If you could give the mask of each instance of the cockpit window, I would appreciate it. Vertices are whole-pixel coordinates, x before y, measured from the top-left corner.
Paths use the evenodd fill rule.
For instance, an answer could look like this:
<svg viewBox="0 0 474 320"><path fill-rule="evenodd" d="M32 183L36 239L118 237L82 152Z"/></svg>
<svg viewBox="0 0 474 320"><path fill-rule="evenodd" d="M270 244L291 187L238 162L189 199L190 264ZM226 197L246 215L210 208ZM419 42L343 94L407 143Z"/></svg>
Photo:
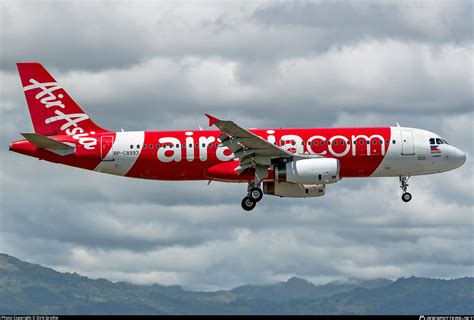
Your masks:
<svg viewBox="0 0 474 320"><path fill-rule="evenodd" d="M430 138L429 141L431 145L448 144L446 141L446 140L439 138Z"/></svg>

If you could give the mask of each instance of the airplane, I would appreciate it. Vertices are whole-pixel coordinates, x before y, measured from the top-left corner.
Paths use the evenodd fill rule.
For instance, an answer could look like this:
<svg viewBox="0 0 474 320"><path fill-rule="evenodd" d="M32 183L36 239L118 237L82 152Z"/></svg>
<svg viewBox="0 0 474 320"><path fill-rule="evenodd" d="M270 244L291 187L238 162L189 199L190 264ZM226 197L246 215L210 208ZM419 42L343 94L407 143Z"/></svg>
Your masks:
<svg viewBox="0 0 474 320"><path fill-rule="evenodd" d="M383 177L398 177L404 202L409 202L413 197L408 191L408 181L411 176L434 174L456 169L465 163L466 155L437 134L426 130L399 126L393 127L309 128L287 128L246 129L230 120L222 120L206 113L210 127L215 126L217 130L148 131L115 132L104 129L93 122L90 118L39 62L24 62L17 65L23 89L35 132L21 133L24 139L12 142L8 148L15 152L51 162L125 177L158 180L200 180L243 183L247 183L247 190L240 204L245 211L252 211L265 194L274 196L303 198L324 196L327 186L346 178Z"/></svg>

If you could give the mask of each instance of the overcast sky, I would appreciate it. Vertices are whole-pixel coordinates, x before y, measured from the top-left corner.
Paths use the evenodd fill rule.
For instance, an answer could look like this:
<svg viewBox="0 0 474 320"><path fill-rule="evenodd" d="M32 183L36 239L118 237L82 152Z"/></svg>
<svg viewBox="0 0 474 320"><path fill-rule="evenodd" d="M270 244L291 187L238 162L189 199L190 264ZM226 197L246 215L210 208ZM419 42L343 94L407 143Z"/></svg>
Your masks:
<svg viewBox="0 0 474 320"><path fill-rule="evenodd" d="M474 196L473 157L473 5L471 1L287 2L183 2L109 1L105 2L0 1L1 5L0 130L0 251L32 262L83 275L144 284L179 284L186 288L203 290L226 289L246 283L270 283L296 275L318 283L348 277L363 278L417 276L449 278L474 275L473 202ZM98 124L113 130L145 130L192 129L207 125L204 112L231 119L246 127L310 127L402 125L432 130L467 153L468 162L456 171L411 179L412 202L403 204L397 178L343 180L327 187L325 197L309 199L283 199L267 196L250 215L239 208L246 186L201 182L167 182L127 179L53 164L8 152L8 143L33 130L14 62L39 60Z"/></svg>

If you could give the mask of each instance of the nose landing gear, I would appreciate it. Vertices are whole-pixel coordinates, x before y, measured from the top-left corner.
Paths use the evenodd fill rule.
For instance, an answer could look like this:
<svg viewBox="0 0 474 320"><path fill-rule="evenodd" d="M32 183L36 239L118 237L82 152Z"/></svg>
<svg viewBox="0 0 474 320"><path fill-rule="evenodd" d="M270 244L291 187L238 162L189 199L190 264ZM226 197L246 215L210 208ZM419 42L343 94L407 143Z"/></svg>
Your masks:
<svg viewBox="0 0 474 320"><path fill-rule="evenodd" d="M402 188L403 193L401 199L402 197L402 201L407 202L408 202L412 199L412 195L409 193L407 191L408 185L409 187L408 183L407 183L410 178L410 176L401 176L399 177L400 185L401 190Z"/></svg>

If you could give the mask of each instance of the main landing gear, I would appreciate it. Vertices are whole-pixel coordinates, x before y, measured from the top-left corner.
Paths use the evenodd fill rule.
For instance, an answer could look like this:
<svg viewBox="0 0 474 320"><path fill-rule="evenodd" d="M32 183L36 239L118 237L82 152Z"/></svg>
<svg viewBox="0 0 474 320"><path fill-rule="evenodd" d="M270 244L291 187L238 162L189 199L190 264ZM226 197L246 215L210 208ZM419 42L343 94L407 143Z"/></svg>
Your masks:
<svg viewBox="0 0 474 320"><path fill-rule="evenodd" d="M257 184L253 186L249 183L248 193L246 197L244 197L241 203L242 207L245 211L250 211L254 209L258 201L259 202L263 197L263 192L261 188L260 189L260 184Z"/></svg>
<svg viewBox="0 0 474 320"><path fill-rule="evenodd" d="M268 167L266 166L257 165L255 168L255 178L253 182L249 182L248 186L247 195L243 199L241 203L242 207L245 211L250 211L254 209L256 205L263 197L263 192L261 188L261 181L268 176Z"/></svg>
<svg viewBox="0 0 474 320"><path fill-rule="evenodd" d="M409 187L408 183L407 183L410 177L411 176L400 176L399 178L400 184L400 188L401 188L403 192L402 197L401 197L404 202L408 202L412 199L412 195L409 193L407 191L408 185Z"/></svg>

